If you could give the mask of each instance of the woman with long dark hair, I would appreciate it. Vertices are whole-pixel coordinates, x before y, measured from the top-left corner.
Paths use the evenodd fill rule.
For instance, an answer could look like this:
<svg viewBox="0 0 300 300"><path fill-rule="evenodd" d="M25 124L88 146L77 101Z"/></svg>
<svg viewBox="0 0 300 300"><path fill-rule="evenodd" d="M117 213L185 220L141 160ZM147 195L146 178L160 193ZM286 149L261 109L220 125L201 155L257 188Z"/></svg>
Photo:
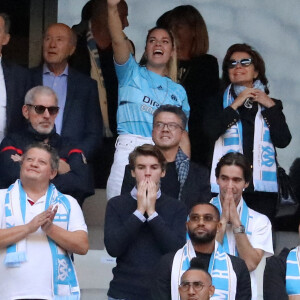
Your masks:
<svg viewBox="0 0 300 300"><path fill-rule="evenodd" d="M243 194L244 199L249 207L268 216L273 223L276 210L277 198L276 155L276 147L284 148L291 142L291 135L283 113L283 107L281 101L269 97L268 81L265 74L265 64L260 54L248 44L234 44L228 49L223 62L223 76L224 92L211 103L206 115L204 125L206 131L215 143L212 166L211 176L212 192L218 192L218 188L214 174L215 167L219 159L225 154L231 151L236 151L244 154L250 162L253 168L253 180Z"/></svg>
<svg viewBox="0 0 300 300"><path fill-rule="evenodd" d="M174 35L176 42L178 69L177 80L186 90L190 107L189 130L189 136L191 144L191 160L210 168L210 153L213 146L203 128L203 121L205 110L210 98L218 92L219 84L219 71L217 59L208 53L209 47L209 38L206 24L204 19L200 12L192 5L180 5L162 15L157 21L157 26L161 26L169 29Z"/></svg>

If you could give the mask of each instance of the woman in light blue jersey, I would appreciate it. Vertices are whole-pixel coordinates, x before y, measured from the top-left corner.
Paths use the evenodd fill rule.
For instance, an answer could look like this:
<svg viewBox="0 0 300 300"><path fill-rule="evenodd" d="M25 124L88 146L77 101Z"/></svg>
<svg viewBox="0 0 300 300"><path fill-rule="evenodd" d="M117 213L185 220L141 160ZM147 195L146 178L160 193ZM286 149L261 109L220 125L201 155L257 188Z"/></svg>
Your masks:
<svg viewBox="0 0 300 300"><path fill-rule="evenodd" d="M107 186L107 199L120 194L124 173L125 166L128 162L128 155L137 146L147 143L153 143L151 138L153 121L153 113L160 105L169 104L181 107L188 117L189 115L189 106L186 93L183 87L173 81L177 77L176 54L173 35L165 29L155 27L149 31L147 36L144 56L145 60L145 66L139 65L131 54L131 45L122 30L122 24L118 13L117 6L121 0L108 0L108 24L111 35L114 54L115 66L119 84L118 106L117 119L117 128L119 136L117 140L114 161L108 181ZM189 153L189 145L188 134L186 133L182 142L183 150Z"/></svg>

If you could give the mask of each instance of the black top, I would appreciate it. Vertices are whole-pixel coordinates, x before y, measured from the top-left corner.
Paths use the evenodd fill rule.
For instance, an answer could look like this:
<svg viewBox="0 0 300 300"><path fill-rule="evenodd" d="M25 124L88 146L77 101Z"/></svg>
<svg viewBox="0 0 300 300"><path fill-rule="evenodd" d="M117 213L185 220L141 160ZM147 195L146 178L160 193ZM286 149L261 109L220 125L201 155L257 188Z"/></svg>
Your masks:
<svg viewBox="0 0 300 300"><path fill-rule="evenodd" d="M35 142L41 142L48 138L48 144L57 150L59 157L67 162L70 166L71 171L67 173L59 175L59 174L51 181L60 192L70 195L77 199L80 204L82 204L83 200L94 193L93 184L90 171L88 167L84 162L81 150L72 146L68 141L56 133L55 128L48 134L41 134L34 130L30 124L20 132L10 134L4 138L0 146L0 188L7 188L20 177L20 164L11 160L11 155L17 154L22 155L27 146Z"/></svg>
<svg viewBox="0 0 300 300"><path fill-rule="evenodd" d="M155 273L155 279L152 286L151 292L152 300L171 300L171 276L173 261L174 257L176 253L169 253L164 255L157 266ZM246 265L244 261L238 257L233 256L228 254L231 260L233 268L237 278L236 299L239 300L251 300L251 282L249 272ZM209 266L209 262L211 254L196 253L201 260L203 264L206 271L207 271Z"/></svg>
<svg viewBox="0 0 300 300"><path fill-rule="evenodd" d="M252 165L253 157L254 125L254 121L257 110L257 103L255 103L251 109L248 109L243 106L236 111L230 106L224 109L223 108L223 94L218 94L210 100L204 120L203 126L209 137L214 142L229 128L234 124L241 120L243 128L243 152ZM290 142L292 137L285 119L283 112L282 102L280 100L272 99L275 103L274 107L266 108L261 112L269 128L272 143L274 147L285 148ZM249 190L253 190L252 182L248 189ZM214 150L212 149L212 155Z"/></svg>
<svg viewBox="0 0 300 300"><path fill-rule="evenodd" d="M3 70L4 80L6 92L7 101L6 108L6 122L5 135L10 134L8 133L16 132L23 128L26 123L24 118L22 114L22 107L24 104L24 99L27 92L31 87L30 75L28 70L16 64L6 60L3 56L1 62Z"/></svg>
<svg viewBox="0 0 300 300"><path fill-rule="evenodd" d="M179 61L179 83L183 85L186 91L190 108L190 114L188 126L189 126L189 134L191 145L191 160L206 166L210 167L209 163L210 163L209 155L211 151L212 144L210 143L207 135L203 127L203 120L206 108L209 98L217 92L219 87L219 72L217 59L213 56L208 54L205 54L187 61Z"/></svg>
<svg viewBox="0 0 300 300"><path fill-rule="evenodd" d="M143 222L133 214L137 207L137 201L128 194L115 197L109 200L107 206L105 219L104 236L104 240L107 251L110 255L117 258L117 265L113 270L113 279L110 283L108 294L111 297L119 299L142 300L151 300L150 289L152 285L154 268L164 254L177 250L185 244L185 224L187 215L185 205L168 196L163 194L157 199L155 207L158 215L150 221Z"/></svg>
<svg viewBox="0 0 300 300"><path fill-rule="evenodd" d="M263 292L264 300L288 300L288 296L286 290L286 260L290 250L285 247L278 256L273 256L267 259L266 265L264 273L264 277Z"/></svg>

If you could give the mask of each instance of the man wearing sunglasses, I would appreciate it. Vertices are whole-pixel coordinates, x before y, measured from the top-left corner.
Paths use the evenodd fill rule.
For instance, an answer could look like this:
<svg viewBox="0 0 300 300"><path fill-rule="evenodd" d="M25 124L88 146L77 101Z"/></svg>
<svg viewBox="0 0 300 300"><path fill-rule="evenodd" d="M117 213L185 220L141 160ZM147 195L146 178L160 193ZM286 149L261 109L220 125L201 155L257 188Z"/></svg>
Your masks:
<svg viewBox="0 0 300 300"><path fill-rule="evenodd" d="M195 203L204 202L209 202L211 197L209 179L209 173L206 168L190 161L188 157L184 153L179 146L183 134L184 134L187 122L187 117L181 108L171 105L161 105L155 112L153 118L153 125L152 138L155 144L163 154L167 161L166 175L161 180L161 190L166 194L184 203L189 210ZM125 173L123 181L121 193L123 194L128 193L133 189L135 182L130 173L129 164L125 169Z"/></svg>
<svg viewBox="0 0 300 300"><path fill-rule="evenodd" d="M21 111L25 95L30 87L30 78L28 70L9 61L2 56L2 48L9 43L10 37L9 31L10 29L10 20L8 15L0 12L0 143L6 134L19 130L24 124L24 120Z"/></svg>
<svg viewBox="0 0 300 300"><path fill-rule="evenodd" d="M89 169L85 161L85 158L82 150L71 145L67 139L62 137L56 133L55 122L59 109L56 96L53 90L44 86L37 86L28 91L25 97L25 103L22 109L23 116L28 120L28 125L18 132L10 134L4 138L0 146L0 188L7 188L19 177L21 156L25 150L27 146L35 142L43 142L48 144L57 150L60 157L58 173L52 181L61 192L72 195L81 205L86 197L94 193Z"/></svg>
<svg viewBox="0 0 300 300"><path fill-rule="evenodd" d="M251 288L250 277L245 263L242 259L227 254L222 247L216 240L216 235L221 225L219 211L215 206L209 203L196 204L191 210L186 225L189 237L184 247L180 249L175 253L168 253L161 259L157 267L155 279L152 290L152 299L169 300L179 299L179 294L183 280L179 280L189 268L191 259L195 257L203 264L204 268L212 277L212 283L215 288L214 295L215 299L227 299L232 300L236 299L243 300L251 300ZM193 284L193 290L198 288ZM192 286L188 288L192 291Z"/></svg>

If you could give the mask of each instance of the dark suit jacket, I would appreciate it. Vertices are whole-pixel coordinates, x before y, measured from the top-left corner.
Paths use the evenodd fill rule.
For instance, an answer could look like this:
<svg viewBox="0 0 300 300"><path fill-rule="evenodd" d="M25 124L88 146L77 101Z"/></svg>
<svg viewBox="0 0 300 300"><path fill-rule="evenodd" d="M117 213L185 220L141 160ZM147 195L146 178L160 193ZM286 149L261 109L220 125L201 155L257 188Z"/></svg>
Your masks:
<svg viewBox="0 0 300 300"><path fill-rule="evenodd" d="M98 151L101 145L102 137L102 120L96 82L87 76L78 72L70 67L67 82L67 92L65 108L64 107L63 122L61 136L67 138L76 146L83 150L88 160L91 161ZM42 66L30 69L32 82L33 86L42 85L43 81Z"/></svg>
<svg viewBox="0 0 300 300"><path fill-rule="evenodd" d="M22 107L24 103L24 99L27 92L30 88L30 75L28 70L18 65L8 61L2 58L2 65L7 96L6 119L6 134L18 131L24 126L25 120L22 114Z"/></svg>
<svg viewBox="0 0 300 300"><path fill-rule="evenodd" d="M195 204L200 203L207 203L210 201L211 197L209 178L209 173L208 169L193 162L190 162L190 166L188 175L184 184L181 197L181 201L184 202L188 210L189 211ZM135 185L137 181L131 175L130 168L128 164L125 169L124 177L121 192L122 196L123 195L130 192ZM171 187L175 186L179 182L173 182L173 178L168 177L168 168L170 164L168 162L165 177L161 178L161 191L165 193Z"/></svg>

